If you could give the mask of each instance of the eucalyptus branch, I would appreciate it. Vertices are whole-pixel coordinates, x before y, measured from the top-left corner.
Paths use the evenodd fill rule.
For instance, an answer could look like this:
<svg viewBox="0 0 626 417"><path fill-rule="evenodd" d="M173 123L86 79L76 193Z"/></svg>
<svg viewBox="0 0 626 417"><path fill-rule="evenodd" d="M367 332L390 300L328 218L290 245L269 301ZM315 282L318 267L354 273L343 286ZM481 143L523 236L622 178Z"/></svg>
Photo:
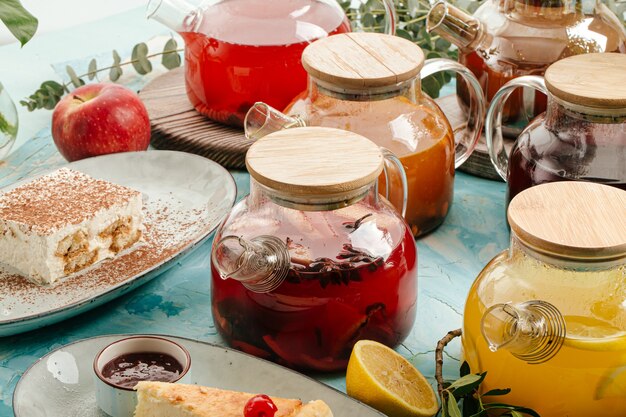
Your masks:
<svg viewBox="0 0 626 417"><path fill-rule="evenodd" d="M178 68L181 64L180 52L184 49L179 49L176 41L172 38L168 40L161 52L149 54L147 45L143 42L134 46L130 60L122 62L119 54L116 50L112 50L113 63L99 69L95 58L89 62L87 72L79 76L71 66L66 66L66 71L69 77L69 82L60 83L50 80L43 82L38 90L26 99L19 101L31 111L38 109L53 109L65 94L70 92L71 87L77 88L87 83L84 79L93 80L101 72L108 71L110 81L116 82L123 75L123 68L131 65L138 74L145 75L152 71L152 64L150 59L161 55L161 65L168 69Z"/></svg>

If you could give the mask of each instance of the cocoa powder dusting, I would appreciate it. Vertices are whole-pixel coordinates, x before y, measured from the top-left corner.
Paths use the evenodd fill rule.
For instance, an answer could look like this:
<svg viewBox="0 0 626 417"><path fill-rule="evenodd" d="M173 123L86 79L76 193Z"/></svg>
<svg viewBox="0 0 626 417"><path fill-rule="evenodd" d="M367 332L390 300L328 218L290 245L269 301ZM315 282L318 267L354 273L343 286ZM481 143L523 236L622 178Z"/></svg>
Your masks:
<svg viewBox="0 0 626 417"><path fill-rule="evenodd" d="M113 205L124 204L140 193L127 187L111 183L107 181L95 179L85 174L66 168L62 168L47 175L41 177L0 195L0 219L6 220L18 223L26 230L30 230L39 234L49 234L68 224L77 224L93 216L97 211L109 209Z"/></svg>
<svg viewBox="0 0 626 417"><path fill-rule="evenodd" d="M115 258L105 260L75 274L60 279L51 286L41 286L33 283L23 276L10 274L0 268L0 299L7 312L19 305L19 310L31 310L17 315L27 316L58 307L61 307L90 298L119 285L158 266L203 237L215 227L215 214L209 206L173 210L169 207L172 202L165 200L150 200L144 204L144 231L142 240L128 249L119 253ZM46 299L46 305L42 306L42 299ZM53 306L47 303L51 298Z"/></svg>

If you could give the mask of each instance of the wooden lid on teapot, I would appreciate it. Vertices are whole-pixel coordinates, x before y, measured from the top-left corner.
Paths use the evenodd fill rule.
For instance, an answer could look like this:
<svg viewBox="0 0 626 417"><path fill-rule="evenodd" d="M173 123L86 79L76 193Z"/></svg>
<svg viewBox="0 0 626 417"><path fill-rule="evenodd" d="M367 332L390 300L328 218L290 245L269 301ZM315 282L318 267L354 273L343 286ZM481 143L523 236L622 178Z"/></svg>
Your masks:
<svg viewBox="0 0 626 417"><path fill-rule="evenodd" d="M546 86L552 95L564 101L577 105L606 109L626 109L626 55L617 53L591 53L568 57L554 63L546 70L545 77Z"/></svg>
<svg viewBox="0 0 626 417"><path fill-rule="evenodd" d="M410 41L400 37L375 33L361 33L339 34L320 39L307 46L302 55L302 64L306 71L314 78L346 89L364 89L388 86L412 79L418 75L424 63L424 55L420 47Z"/></svg>
<svg viewBox="0 0 626 417"><path fill-rule="evenodd" d="M270 134L253 143L246 155L246 166L253 179L287 199L301 198L322 199L329 197L338 201L346 201L358 194L362 196L365 187L369 187L378 177L383 169L383 156L379 147L368 139L358 134L338 129L321 127L303 127L278 131Z"/></svg>
<svg viewBox="0 0 626 417"><path fill-rule="evenodd" d="M626 256L626 191L610 186L587 182L575 182L571 181L541 184L525 190L513 198L508 208L508 218L512 231L527 245L537 250L561 258L588 260L597 260L618 259Z"/></svg>

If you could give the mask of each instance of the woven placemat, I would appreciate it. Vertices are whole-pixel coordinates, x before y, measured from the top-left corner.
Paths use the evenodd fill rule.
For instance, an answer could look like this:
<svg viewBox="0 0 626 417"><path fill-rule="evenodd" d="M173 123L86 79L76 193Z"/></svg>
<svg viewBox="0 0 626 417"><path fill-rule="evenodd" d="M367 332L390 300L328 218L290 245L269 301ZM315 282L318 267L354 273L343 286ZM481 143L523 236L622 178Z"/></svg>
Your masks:
<svg viewBox="0 0 626 417"><path fill-rule="evenodd" d="M184 79L184 68L177 68L151 81L139 94L149 113L152 129L151 145L158 149L176 150L198 154L214 160L227 168L245 169L245 153L253 141L245 138L242 129L224 125L211 120L196 111L190 103L186 95ZM483 136L473 154L459 169L463 171L480 177L501 180L491 162ZM435 100L448 116L452 125L458 127L464 123L462 111L457 102L457 97L453 94ZM513 142L506 139L505 144L509 153Z"/></svg>
<svg viewBox="0 0 626 417"><path fill-rule="evenodd" d="M144 87L139 94L148 111L151 123L152 132L151 145L157 149L175 150L189 152L207 157L227 168L245 169L245 154L252 142L244 137L243 129L224 125L211 120L196 111L190 103L186 95L184 79L184 68L178 68L156 78Z"/></svg>

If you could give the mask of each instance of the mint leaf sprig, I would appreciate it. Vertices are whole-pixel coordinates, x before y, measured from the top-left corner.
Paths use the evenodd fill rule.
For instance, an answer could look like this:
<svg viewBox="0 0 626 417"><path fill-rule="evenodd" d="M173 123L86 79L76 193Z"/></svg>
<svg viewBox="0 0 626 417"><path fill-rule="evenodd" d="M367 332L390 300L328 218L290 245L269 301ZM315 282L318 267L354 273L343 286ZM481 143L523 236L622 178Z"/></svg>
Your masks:
<svg viewBox="0 0 626 417"><path fill-rule="evenodd" d="M161 52L150 54L147 45L143 42L134 46L130 60L122 62L119 54L116 50L112 50L113 64L109 66L98 68L96 59L92 59L89 63L87 72L78 76L76 71L69 65L65 68L70 80L62 84L53 80L44 81L38 90L25 99L21 100L20 104L27 107L30 112L39 109L45 109L52 110L65 94L70 92L70 87L77 88L86 83L85 78L92 80L101 72L108 71L108 79L115 82L123 75L123 68L131 65L138 74L145 75L153 70L150 58L161 56L161 65L168 69L178 68L181 64L180 52L184 49L179 49L176 40L171 38L166 43Z"/></svg>
<svg viewBox="0 0 626 417"><path fill-rule="evenodd" d="M526 416L541 417L538 413L532 409L526 407L508 404L501 402L485 402L484 397L504 396L511 392L511 388L493 389L481 395L479 389L488 372L472 374L467 362L463 362L460 369L460 378L452 382L445 382L442 375L443 351L446 345L455 338L462 335L461 328L449 332L438 342L435 354L436 358L436 379L438 383L438 390L441 402L440 417L487 417L492 411L498 411L501 417L522 417Z"/></svg>

